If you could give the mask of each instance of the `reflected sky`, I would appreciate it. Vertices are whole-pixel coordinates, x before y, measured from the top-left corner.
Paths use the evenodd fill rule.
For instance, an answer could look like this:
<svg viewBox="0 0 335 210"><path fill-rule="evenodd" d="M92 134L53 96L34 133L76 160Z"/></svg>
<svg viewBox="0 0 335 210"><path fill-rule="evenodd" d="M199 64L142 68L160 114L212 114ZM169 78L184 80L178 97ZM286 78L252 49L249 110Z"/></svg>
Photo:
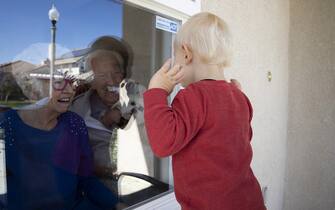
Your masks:
<svg viewBox="0 0 335 210"><path fill-rule="evenodd" d="M29 1L15 0L3 0L0 4L0 64L10 62L18 59L22 59L37 64L36 62L45 59L48 55L48 44L51 39L50 30L51 24L48 16L48 12L53 2L61 15L57 24L57 32L56 41L59 47L58 56L69 50L85 48L93 40L102 35L109 35L122 36L122 5L110 0L52 0L33 0Z"/></svg>

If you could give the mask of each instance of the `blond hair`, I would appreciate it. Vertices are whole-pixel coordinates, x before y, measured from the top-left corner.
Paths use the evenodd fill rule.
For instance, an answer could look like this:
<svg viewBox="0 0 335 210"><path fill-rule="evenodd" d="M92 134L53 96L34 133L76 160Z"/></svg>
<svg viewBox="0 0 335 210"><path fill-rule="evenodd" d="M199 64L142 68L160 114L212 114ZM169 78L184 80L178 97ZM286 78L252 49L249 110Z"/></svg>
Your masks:
<svg viewBox="0 0 335 210"><path fill-rule="evenodd" d="M177 34L175 39L174 44L175 49L177 49L183 45L183 44L187 46L191 51L199 56L202 62L212 65L217 65L221 67L229 66L231 58L231 49L230 36L227 24L219 17L211 13L205 12L194 15L190 18L181 28Z"/></svg>

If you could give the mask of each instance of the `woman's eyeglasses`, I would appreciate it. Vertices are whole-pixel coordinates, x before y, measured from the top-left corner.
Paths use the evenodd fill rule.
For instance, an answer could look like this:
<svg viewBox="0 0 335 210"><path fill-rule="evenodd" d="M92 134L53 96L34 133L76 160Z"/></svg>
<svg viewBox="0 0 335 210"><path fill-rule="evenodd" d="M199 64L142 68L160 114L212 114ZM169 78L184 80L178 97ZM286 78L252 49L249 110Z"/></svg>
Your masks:
<svg viewBox="0 0 335 210"><path fill-rule="evenodd" d="M77 84L76 80L73 78L72 78L68 77L70 78L54 79L53 84L53 89L57 91L62 91L68 86L66 85L70 85L71 88L74 89L76 88Z"/></svg>

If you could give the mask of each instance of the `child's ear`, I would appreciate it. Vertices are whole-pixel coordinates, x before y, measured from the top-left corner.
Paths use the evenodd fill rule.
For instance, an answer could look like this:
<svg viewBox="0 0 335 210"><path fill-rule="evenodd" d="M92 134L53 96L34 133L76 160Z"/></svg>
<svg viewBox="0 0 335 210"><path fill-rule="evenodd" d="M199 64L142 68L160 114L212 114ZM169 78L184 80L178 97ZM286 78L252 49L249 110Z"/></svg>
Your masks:
<svg viewBox="0 0 335 210"><path fill-rule="evenodd" d="M184 57L183 59L184 59L186 65L191 63L193 59L193 54L191 50L187 45L183 44L182 47L182 49Z"/></svg>

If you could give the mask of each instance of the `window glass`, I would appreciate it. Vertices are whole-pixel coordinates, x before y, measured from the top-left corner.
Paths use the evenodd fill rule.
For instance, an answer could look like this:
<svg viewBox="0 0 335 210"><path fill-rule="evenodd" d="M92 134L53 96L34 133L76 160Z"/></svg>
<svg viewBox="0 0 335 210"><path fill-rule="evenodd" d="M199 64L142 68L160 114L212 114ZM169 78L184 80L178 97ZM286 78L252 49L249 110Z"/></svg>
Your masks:
<svg viewBox="0 0 335 210"><path fill-rule="evenodd" d="M103 0L96 1L91 0L57 1L50 15L57 20L52 22L47 15L52 6L50 2L45 0L27 1L11 0L1 2L0 11L0 25L1 29L0 44L0 205L13 209L103 209L118 205L124 208L128 207L170 190L169 179L169 159L160 159L155 157L148 143L144 125L143 110L143 95L153 74L171 54L174 27L167 29L157 26L157 17L165 18L178 27L180 21L121 1Z"/></svg>

